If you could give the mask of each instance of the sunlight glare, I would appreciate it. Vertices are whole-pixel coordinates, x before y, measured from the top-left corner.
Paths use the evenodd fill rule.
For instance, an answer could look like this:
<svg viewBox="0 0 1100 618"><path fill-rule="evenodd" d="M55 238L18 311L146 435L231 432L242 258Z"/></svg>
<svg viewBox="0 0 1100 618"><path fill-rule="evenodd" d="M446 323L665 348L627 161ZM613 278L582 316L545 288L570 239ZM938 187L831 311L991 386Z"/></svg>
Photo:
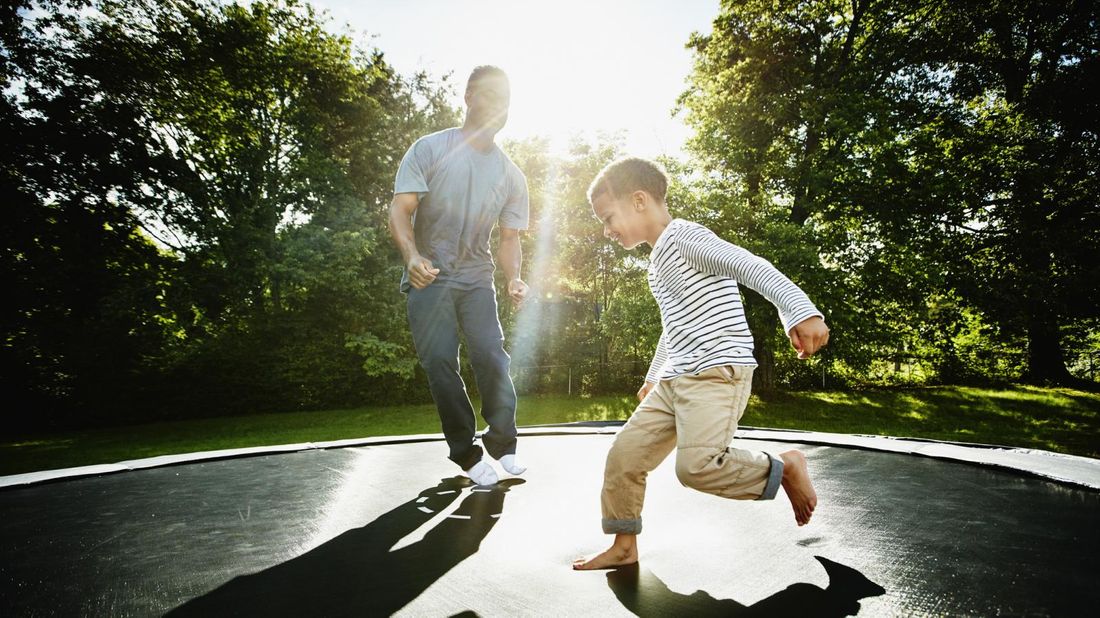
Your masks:
<svg viewBox="0 0 1100 618"><path fill-rule="evenodd" d="M512 350L514 371L532 364L538 357L539 340L537 333L542 321L542 312L543 304L539 302L543 285L547 280L547 275L554 252L554 239L556 235L556 211L558 206L556 197L558 180L558 172L557 163L552 163L547 173L548 188L547 198L539 219L536 244L525 280L531 288L528 299L517 314L512 341L516 342ZM552 292L546 290L545 297L548 301L553 297Z"/></svg>
<svg viewBox="0 0 1100 618"><path fill-rule="evenodd" d="M313 0L314 5L331 10L337 21L369 36L371 45L377 46L403 75L423 70L436 79L450 74L456 92L452 103L461 108L466 76L477 64L497 64L509 74L512 87L510 118L497 140L513 140L539 136L549 139L552 154L563 154L574 137L589 139L599 134L624 133L624 148L639 156L679 155L689 133L681 118L671 114L692 67L691 53L684 48L692 31L710 32L710 22L718 12L718 0L688 0L673 5L659 0L603 1L561 0L555 3L519 2L508 0L424 0L414 3L379 0Z"/></svg>

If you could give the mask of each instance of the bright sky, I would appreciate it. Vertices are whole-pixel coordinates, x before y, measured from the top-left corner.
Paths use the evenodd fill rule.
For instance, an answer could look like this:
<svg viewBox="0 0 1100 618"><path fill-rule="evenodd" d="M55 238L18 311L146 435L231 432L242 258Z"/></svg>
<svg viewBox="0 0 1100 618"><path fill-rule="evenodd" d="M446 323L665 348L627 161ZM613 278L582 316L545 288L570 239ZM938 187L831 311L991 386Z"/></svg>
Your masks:
<svg viewBox="0 0 1100 618"><path fill-rule="evenodd" d="M349 27L359 39L383 51L389 63L405 76L424 69L435 79L452 72L459 91L454 104L461 106L461 89L471 69L480 64L496 64L508 72L513 86L509 122L498 137L504 139L541 135L552 138L555 150L564 148L570 135L624 130L627 153L640 156L678 155L689 133L681 118L670 116L676 99L683 91L691 66L691 53L684 47L692 31L709 32L720 0L558 0L553 2L529 0L309 0L318 10L328 10L336 28Z"/></svg>

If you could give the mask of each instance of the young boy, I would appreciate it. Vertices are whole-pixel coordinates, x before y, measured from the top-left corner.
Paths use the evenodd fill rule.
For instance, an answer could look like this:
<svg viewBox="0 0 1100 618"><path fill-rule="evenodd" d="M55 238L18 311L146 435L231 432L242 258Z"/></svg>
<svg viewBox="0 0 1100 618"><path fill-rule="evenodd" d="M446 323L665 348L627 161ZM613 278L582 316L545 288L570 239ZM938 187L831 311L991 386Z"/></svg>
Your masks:
<svg viewBox="0 0 1100 618"><path fill-rule="evenodd" d="M738 288L738 281L754 289L778 307L783 325L800 359L808 358L828 341L828 331L822 315L800 289L765 260L723 240L703 226L670 216L665 203L667 176L654 162L627 157L605 167L590 186L588 197L595 214L604 226L604 234L629 249L645 241L651 248L648 281L661 313L663 332L644 384L637 394L641 403L616 437L607 457L601 499L603 532L616 535L612 546L602 553L573 562L574 570L610 568L638 562L637 536L641 531L641 513L647 475L676 447L676 475L685 486L731 499L773 499L781 485L791 502L798 525L808 524L817 501L803 453L792 450L775 455L729 447L748 399L754 366L753 345Z"/></svg>

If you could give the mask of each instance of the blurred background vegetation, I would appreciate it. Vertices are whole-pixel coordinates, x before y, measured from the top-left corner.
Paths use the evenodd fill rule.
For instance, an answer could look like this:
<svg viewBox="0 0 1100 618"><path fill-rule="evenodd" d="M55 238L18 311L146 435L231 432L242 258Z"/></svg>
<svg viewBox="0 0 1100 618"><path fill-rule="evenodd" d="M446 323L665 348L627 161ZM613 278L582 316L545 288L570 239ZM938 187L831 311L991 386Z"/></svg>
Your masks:
<svg viewBox="0 0 1100 618"><path fill-rule="evenodd" d="M397 162L417 136L461 123L461 111L450 106L457 79L395 74L382 50L361 48L305 4L271 0L242 5L205 0L20 0L1 7L0 194L5 214L0 251L0 391L6 399L6 433L58 431L132 423L431 401L412 348L397 284L402 266L385 229ZM754 378L760 394L886 386L1043 384L1096 391L1100 374L1100 7L1088 1L889 1L724 2L710 34L693 36L694 71L679 103L695 133L684 158L662 160L673 180L670 209L767 258L806 290L826 315L833 332L829 348L811 362L796 361L769 303L744 291L761 367ZM538 138L502 144L527 175L532 197L532 228L525 239L526 275L536 297L521 313L501 307L520 393L595 396L632 394L640 385L659 334L659 317L644 280L645 250L626 251L604 240L583 195L596 170L623 153L620 139L576 140L563 155Z"/></svg>

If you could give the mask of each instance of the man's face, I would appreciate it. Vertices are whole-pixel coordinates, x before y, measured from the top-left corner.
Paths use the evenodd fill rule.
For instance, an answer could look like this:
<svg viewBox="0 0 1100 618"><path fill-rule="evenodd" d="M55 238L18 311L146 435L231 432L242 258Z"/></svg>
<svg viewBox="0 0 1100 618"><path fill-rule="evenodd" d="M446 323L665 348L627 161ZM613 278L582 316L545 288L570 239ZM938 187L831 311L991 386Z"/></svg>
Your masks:
<svg viewBox="0 0 1100 618"><path fill-rule="evenodd" d="M642 242L646 241L640 213L634 207L632 195L613 197L608 192L604 192L594 199L592 206L596 218L602 223L604 236L617 242L627 249L632 249Z"/></svg>
<svg viewBox="0 0 1100 618"><path fill-rule="evenodd" d="M507 120L510 101L510 89L508 79L502 76L489 74L470 83L465 94L465 101L468 108L468 116L471 123L476 127L490 130L494 134L504 127Z"/></svg>

